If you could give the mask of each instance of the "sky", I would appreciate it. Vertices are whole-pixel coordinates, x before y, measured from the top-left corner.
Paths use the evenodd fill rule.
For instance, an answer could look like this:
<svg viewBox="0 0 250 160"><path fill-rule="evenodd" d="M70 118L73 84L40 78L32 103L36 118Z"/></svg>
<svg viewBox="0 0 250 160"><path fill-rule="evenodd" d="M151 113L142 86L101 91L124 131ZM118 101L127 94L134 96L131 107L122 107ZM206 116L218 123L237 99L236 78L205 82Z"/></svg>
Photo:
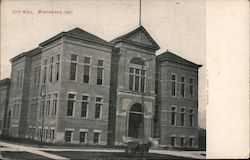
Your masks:
<svg viewBox="0 0 250 160"><path fill-rule="evenodd" d="M139 26L139 0L70 0L72 1L60 0L47 1L45 0L28 0L24 1L10 0L1 0L1 53L1 72L0 79L10 77L11 66L10 59L19 54L30 50L36 47L42 42L50 38L63 31L67 31L77 27L89 32L105 40L109 41L119 36L127 33L135 29ZM144 27L149 33L160 47L156 54L161 54L167 50L195 63L203 65L199 70L199 110L201 113L199 119L199 124L205 128L206 92L206 83L205 28L205 0L142 0L141 13L141 22ZM47 11L50 10L63 12L61 14L42 14L38 11ZM23 13L25 10L32 14Z"/></svg>

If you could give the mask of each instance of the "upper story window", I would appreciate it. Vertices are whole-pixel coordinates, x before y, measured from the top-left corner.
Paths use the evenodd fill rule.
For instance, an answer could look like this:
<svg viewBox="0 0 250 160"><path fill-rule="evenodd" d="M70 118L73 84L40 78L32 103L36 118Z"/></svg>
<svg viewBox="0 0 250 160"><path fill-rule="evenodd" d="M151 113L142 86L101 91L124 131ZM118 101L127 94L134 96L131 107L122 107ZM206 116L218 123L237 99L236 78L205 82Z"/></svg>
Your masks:
<svg viewBox="0 0 250 160"><path fill-rule="evenodd" d="M194 81L191 77L189 80L189 86L190 84L189 88L190 86L189 90L190 98L193 99L194 97Z"/></svg>
<svg viewBox="0 0 250 160"><path fill-rule="evenodd" d="M171 125L176 125L176 114L177 110L176 106L172 106L171 109Z"/></svg>
<svg viewBox="0 0 250 160"><path fill-rule="evenodd" d="M172 74L171 77L171 94L172 96L176 96L176 87L177 81L176 83L177 79L175 74Z"/></svg>
<svg viewBox="0 0 250 160"><path fill-rule="evenodd" d="M138 57L131 60L129 66L129 90L130 90L138 92L145 92L145 84L146 80L145 73L146 75L145 65L144 61L140 58L139 59Z"/></svg>
<svg viewBox="0 0 250 160"><path fill-rule="evenodd" d="M43 72L43 82L45 85L46 81L47 77L46 78L47 74L47 59L45 59L43 65L44 63Z"/></svg>
<svg viewBox="0 0 250 160"><path fill-rule="evenodd" d="M194 110L192 109L189 110L190 116L189 114L190 127L193 127L194 125Z"/></svg>
<svg viewBox="0 0 250 160"><path fill-rule="evenodd" d="M68 103L67 112L67 116L73 116L73 112L75 104L76 98L76 94L71 93L69 94L68 95Z"/></svg>
<svg viewBox="0 0 250 160"><path fill-rule="evenodd" d="M102 60L98 59L97 72L97 85L102 85L103 84L103 80L104 74L103 76L104 72L104 60Z"/></svg>
<svg viewBox="0 0 250 160"><path fill-rule="evenodd" d="M181 79L181 97L185 98L186 86L185 88L186 78L182 76Z"/></svg>
<svg viewBox="0 0 250 160"><path fill-rule="evenodd" d="M75 81L76 79L77 68L77 64L78 56L74 54L71 54L71 58L70 71L70 80L71 80Z"/></svg>
<svg viewBox="0 0 250 160"><path fill-rule="evenodd" d="M95 118L97 119L101 117L101 110L103 103L103 98L101 97L96 97L96 101L95 108L96 106L95 111Z"/></svg>
<svg viewBox="0 0 250 160"><path fill-rule="evenodd" d="M90 64L91 60L90 57L84 57L84 69L83 82L85 83L89 83L90 77Z"/></svg>

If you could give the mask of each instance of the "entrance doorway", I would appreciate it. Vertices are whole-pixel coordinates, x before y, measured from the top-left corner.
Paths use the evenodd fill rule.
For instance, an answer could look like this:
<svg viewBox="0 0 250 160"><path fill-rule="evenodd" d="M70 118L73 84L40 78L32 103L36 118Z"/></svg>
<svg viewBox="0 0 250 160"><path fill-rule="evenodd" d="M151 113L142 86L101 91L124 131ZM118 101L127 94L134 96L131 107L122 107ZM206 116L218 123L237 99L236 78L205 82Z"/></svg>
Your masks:
<svg viewBox="0 0 250 160"><path fill-rule="evenodd" d="M143 138L143 133L144 135L143 128L143 114L142 109L143 109L141 104L137 103L133 105L130 110L129 115L129 122L128 137L137 138Z"/></svg>

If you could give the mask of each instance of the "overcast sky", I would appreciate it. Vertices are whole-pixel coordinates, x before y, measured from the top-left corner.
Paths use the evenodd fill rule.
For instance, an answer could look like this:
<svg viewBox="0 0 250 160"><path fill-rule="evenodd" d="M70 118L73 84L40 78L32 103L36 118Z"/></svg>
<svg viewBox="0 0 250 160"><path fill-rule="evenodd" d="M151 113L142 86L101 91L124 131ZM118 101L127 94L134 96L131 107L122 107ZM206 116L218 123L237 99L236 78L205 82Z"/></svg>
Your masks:
<svg viewBox="0 0 250 160"><path fill-rule="evenodd" d="M5 78L10 76L11 65L9 59L23 52L28 51L38 46L38 44L63 31L67 31L77 27L79 27L108 41L109 41L138 27L139 25L139 0L85 0L65 1L61 0L45 1L30 0L26 1L19 1L15 0L9 1L3 0L1 6L1 79ZM172 52L195 63L204 65L199 71L199 111L205 111L205 20L205 0L142 0L142 24L149 33L161 48L156 54L164 53L167 49ZM66 10L73 13L67 14L38 14L38 10L54 10L63 12ZM20 14L16 10L30 10L34 14Z"/></svg>

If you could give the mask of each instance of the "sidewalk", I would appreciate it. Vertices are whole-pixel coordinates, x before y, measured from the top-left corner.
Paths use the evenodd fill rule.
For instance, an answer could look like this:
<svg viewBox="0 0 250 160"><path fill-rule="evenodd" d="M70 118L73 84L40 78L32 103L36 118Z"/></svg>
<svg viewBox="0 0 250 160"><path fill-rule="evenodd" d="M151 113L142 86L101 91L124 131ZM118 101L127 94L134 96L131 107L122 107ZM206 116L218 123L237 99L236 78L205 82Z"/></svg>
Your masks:
<svg viewBox="0 0 250 160"><path fill-rule="evenodd" d="M88 147L80 148L73 148L65 146L66 147L49 146L46 148L37 146L37 147L20 144L11 143L5 142L0 141L0 145L9 148L3 148L3 151L23 151L28 152L42 156L52 159L63 159L61 160L70 159L65 157L56 155L48 152L93 152L98 153L96 152L116 153L124 153L126 149L120 148L86 148ZM205 159L206 157L200 154L204 154L207 152L203 151L182 151L164 150L150 149L149 152L150 153L173 156L188 158L199 159Z"/></svg>

